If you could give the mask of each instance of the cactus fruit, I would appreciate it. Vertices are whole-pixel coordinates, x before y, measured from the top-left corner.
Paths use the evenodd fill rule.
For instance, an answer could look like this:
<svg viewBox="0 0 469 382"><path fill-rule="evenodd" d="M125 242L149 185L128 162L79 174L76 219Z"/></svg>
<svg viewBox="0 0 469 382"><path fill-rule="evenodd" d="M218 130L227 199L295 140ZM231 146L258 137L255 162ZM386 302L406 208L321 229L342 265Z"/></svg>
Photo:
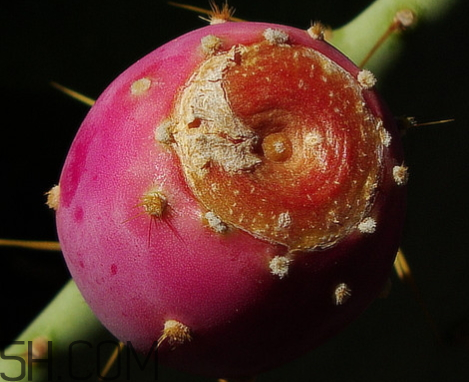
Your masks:
<svg viewBox="0 0 469 382"><path fill-rule="evenodd" d="M58 234L67 264L82 294L102 323L119 339L146 353L157 343L159 361L179 369L208 376L225 377L247 377L282 364L321 344L357 317L377 297L387 280L398 246L403 222L407 173L395 121L374 89L375 77L355 65L321 38L320 33L279 25L243 22L214 24L191 32L162 46L127 69L100 96L83 123L73 143L54 194Z"/></svg>

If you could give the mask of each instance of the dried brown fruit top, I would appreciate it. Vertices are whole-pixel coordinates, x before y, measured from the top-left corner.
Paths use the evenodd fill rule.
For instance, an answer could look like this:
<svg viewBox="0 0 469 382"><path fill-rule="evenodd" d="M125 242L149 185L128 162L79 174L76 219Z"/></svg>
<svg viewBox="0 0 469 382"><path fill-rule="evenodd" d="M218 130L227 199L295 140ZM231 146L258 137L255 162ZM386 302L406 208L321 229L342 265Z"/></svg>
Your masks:
<svg viewBox="0 0 469 382"><path fill-rule="evenodd" d="M171 123L173 146L179 157L188 182L199 201L225 223L272 242L285 245L292 250L330 247L359 225L370 210L376 188L380 183L383 142L382 121L371 113L362 94L364 84L322 54L310 48L265 40L248 46L234 46L229 50L213 52L200 66L185 86L181 95L175 102Z"/></svg>

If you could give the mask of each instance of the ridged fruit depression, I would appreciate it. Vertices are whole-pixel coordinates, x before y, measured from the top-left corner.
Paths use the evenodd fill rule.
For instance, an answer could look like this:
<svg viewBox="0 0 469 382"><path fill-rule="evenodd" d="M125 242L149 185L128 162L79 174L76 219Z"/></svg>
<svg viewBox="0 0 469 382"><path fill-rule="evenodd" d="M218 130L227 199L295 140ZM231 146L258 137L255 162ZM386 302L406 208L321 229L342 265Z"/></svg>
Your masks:
<svg viewBox="0 0 469 382"><path fill-rule="evenodd" d="M403 223L407 173L395 121L375 91L375 77L355 65L321 38L320 32L264 23L226 23L201 28L169 42L140 60L119 76L101 95L85 119L70 149L58 186L53 190L59 238L67 264L82 294L99 319L119 339L146 353L157 343L158 359L164 364L190 372L217 377L250 376L282 364L314 348L349 324L379 295L387 281L397 250Z"/></svg>

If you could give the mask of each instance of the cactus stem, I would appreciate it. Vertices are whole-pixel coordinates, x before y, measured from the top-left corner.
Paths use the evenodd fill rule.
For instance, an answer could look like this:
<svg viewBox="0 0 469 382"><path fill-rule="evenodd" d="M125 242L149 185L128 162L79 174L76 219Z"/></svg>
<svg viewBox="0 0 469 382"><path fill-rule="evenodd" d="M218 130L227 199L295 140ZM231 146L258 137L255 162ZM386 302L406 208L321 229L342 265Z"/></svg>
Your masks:
<svg viewBox="0 0 469 382"><path fill-rule="evenodd" d="M364 67L376 52L385 42L393 33L404 30L409 27L413 25L415 21L415 14L411 10L407 9L403 9L396 12L395 16L388 28L378 40L365 57L360 63L358 67Z"/></svg>
<svg viewBox="0 0 469 382"><path fill-rule="evenodd" d="M16 339L22 343L15 342L4 350L2 354L14 355L21 354L28 355L28 341L33 341L32 357L36 356L35 352L41 352L46 338L54 344L54 354L67 354L70 344L74 341L88 341L95 346L99 340L110 337L83 299L74 282L71 279L56 297L25 330ZM6 376L18 376L21 372L19 362L12 362L0 357L0 369ZM38 367L34 372L34 381L47 381L47 368ZM26 376L23 380L28 380Z"/></svg>
<svg viewBox="0 0 469 382"><path fill-rule="evenodd" d="M48 352L48 342L50 339L44 336L35 337L32 341L31 354L28 354L28 357L32 359L37 359L44 358L44 357Z"/></svg>

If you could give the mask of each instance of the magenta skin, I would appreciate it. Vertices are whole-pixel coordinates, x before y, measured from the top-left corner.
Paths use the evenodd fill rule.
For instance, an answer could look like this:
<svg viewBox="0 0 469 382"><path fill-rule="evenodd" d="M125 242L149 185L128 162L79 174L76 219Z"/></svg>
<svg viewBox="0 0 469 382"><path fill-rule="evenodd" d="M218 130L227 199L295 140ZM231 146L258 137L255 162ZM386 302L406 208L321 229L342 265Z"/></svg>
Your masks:
<svg viewBox="0 0 469 382"><path fill-rule="evenodd" d="M313 40L305 31L285 26L260 23L227 23L202 28L167 43L134 64L117 78L99 98L84 121L71 147L60 178L60 198L57 213L58 234L65 258L73 278L88 304L102 323L119 339L146 353L162 334L165 321L176 320L190 328L192 340L174 347L163 342L158 350L158 361L184 371L215 377L236 377L251 376L280 365L316 347L356 319L381 291L389 275L398 246L404 215L405 187L396 186L392 176L392 167L403 164L402 147L390 115L374 90L365 90L365 96L373 113L383 119L392 139L384 154L383 167L384 177L371 212L378 222L376 231L369 236L355 231L330 249L299 254L291 263L288 275L281 279L270 272L269 261L273 256L285 254L284 247L258 239L241 229L222 235L212 231L201 220L204 210L187 185L177 155L155 141L155 130L171 113L175 97L204 57L200 47L200 39L209 34L221 37L224 44L250 44L261 39L265 28L278 28L288 33L292 42L317 49L354 75L360 70L339 52L323 41ZM161 219L155 220L142 212L140 197L154 185L160 185L168 200L169 213ZM333 303L334 288L341 283L346 283L352 291L350 299L340 306ZM151 79L151 87L143 94L131 94L131 84L142 78Z"/></svg>

